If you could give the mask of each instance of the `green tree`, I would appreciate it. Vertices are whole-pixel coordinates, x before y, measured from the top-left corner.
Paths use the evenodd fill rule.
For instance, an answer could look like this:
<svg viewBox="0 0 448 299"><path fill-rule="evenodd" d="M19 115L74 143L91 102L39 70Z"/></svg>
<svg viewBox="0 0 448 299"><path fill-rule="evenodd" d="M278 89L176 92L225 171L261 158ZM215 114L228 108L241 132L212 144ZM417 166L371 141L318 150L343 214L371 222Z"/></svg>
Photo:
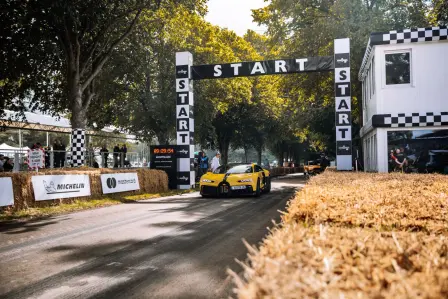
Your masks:
<svg viewBox="0 0 448 299"><path fill-rule="evenodd" d="M427 16L432 7L427 5L428 1L418 0L394 0L390 1L382 0L343 0L339 1L327 0L322 1L312 0L287 1L281 0L273 0L265 7L253 11L253 17L258 23L267 25L268 41L273 44L281 44L280 50L280 56L289 57L297 57L333 55L333 40L337 38L349 37L351 41L352 78L357 78L358 73L370 32L390 30L402 28L426 26L430 24ZM333 73L310 73L286 76L282 80L280 90L291 100L287 102L291 132L316 151L327 150L334 153L334 100ZM362 124L361 113L361 85L357 80L352 80L352 112L355 126Z"/></svg>
<svg viewBox="0 0 448 299"><path fill-rule="evenodd" d="M23 108L20 101L28 97L31 98L31 108L37 108L55 113L70 112L72 127L85 129L87 125L87 110L98 94L97 78L116 50L131 34L144 15L150 15L165 5L180 2L193 9L204 1L193 1L134 0L112 1L97 0L92 1L38 0L23 1L7 0L2 4L0 15L5 22L4 31L0 38L2 61L6 61L1 68L2 77L0 80L2 84L1 96L3 104L1 108Z"/></svg>

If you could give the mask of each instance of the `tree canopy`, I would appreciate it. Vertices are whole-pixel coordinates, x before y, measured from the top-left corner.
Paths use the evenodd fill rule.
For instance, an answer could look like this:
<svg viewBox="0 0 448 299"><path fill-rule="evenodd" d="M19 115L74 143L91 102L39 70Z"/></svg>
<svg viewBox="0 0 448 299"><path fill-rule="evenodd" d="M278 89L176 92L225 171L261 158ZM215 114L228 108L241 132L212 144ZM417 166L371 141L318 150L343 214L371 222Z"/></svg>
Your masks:
<svg viewBox="0 0 448 299"><path fill-rule="evenodd" d="M250 30L242 37L229 30L212 25L204 19L207 9L206 0L126 0L120 1L4 0L0 9L2 21L0 36L0 114L7 108L15 111L38 110L55 115L69 115L74 128L99 128L111 125L127 130L146 140L167 143L175 141L175 52L190 51L193 55L195 65L314 56L332 56L334 38L350 37L352 50L352 78L356 78L370 33L376 31L448 24L448 8L446 0L400 0L271 0L265 7L253 10L253 20L268 27L264 36ZM260 162L263 150L268 150L276 154L280 162L286 154L296 159L306 151L326 151L330 154L334 152L334 101L333 78L331 73L307 73L282 76L257 77L199 81L194 83L195 99L195 135L198 146L221 150L225 162L230 149L256 150ZM358 127L362 123L360 83L353 81L353 124Z"/></svg>

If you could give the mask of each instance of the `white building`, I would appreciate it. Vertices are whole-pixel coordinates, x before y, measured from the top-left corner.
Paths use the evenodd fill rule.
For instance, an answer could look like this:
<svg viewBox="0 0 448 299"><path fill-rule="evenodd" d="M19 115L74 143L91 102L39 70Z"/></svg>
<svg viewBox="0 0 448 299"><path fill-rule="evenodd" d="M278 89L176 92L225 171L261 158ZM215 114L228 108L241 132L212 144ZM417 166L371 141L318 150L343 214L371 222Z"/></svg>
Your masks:
<svg viewBox="0 0 448 299"><path fill-rule="evenodd" d="M416 161L414 165L419 171L432 165L439 168L441 163L446 172L448 164L448 52L447 27L433 27L429 28L407 29L371 34L359 74L359 80L362 81L363 93L362 105L363 109L363 126L360 133L363 142L364 162L365 170L370 171L387 172L392 163L390 152L399 149L404 150L409 161Z"/></svg>

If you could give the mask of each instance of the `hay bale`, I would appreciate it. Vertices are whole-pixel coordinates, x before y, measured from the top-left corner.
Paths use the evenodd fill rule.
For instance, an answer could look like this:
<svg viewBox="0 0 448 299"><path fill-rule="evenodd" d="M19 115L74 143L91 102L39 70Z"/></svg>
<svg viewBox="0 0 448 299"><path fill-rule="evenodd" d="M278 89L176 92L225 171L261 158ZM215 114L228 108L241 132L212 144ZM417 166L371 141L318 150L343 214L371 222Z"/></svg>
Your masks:
<svg viewBox="0 0 448 299"><path fill-rule="evenodd" d="M448 181L447 176L434 174L400 174L344 173L327 172L323 174L312 178L304 189L296 195L295 199L289 204L288 212L284 217L284 222L301 221L306 220L310 223L331 223L346 226L373 227L379 230L408 230L434 232L448 232Z"/></svg>
<svg viewBox="0 0 448 299"><path fill-rule="evenodd" d="M32 207L42 207L56 204L73 202L75 200L88 200L91 198L99 198L103 195L100 178L101 174L114 173L137 173L140 185L140 190L119 193L120 196L133 195L148 193L159 193L168 191L168 175L163 171L148 169L113 169L91 168L83 167L81 168L47 169L38 172L40 173L32 172L8 173L0 173L0 177L12 177L14 196L14 206L11 208L15 211ZM36 202L34 199L34 194L31 181L31 177L37 175L66 175L70 175L85 174L89 175L90 181L91 193L91 197L85 197L64 199L60 199Z"/></svg>
<svg viewBox="0 0 448 299"><path fill-rule="evenodd" d="M399 232L395 233L381 233L358 228L353 229L318 226L305 227L299 224L289 224L274 231L264 242L259 251L251 250L250 265L246 265L245 282L236 277L239 287L236 291L239 298L401 298L446 298L448 294L448 260L447 237L440 235L429 235L422 233Z"/></svg>
<svg viewBox="0 0 448 299"><path fill-rule="evenodd" d="M282 214L282 221L263 242L259 251L250 247L250 264L244 266L244 281L234 274L238 298L444 298L448 297L448 181L446 176L440 175L415 174L411 175L402 174L342 173L329 170L319 176L311 178L309 182L288 204L287 213Z"/></svg>

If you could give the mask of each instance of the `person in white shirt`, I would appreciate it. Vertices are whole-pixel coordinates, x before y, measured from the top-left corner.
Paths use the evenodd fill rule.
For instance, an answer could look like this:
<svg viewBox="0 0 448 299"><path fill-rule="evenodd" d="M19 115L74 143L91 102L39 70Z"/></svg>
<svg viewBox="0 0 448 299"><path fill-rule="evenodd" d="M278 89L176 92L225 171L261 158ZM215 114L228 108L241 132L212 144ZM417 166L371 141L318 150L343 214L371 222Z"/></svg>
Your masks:
<svg viewBox="0 0 448 299"><path fill-rule="evenodd" d="M220 165L220 161L219 163L220 156L221 156L219 152L218 152L212 160L210 168L213 173Z"/></svg>

